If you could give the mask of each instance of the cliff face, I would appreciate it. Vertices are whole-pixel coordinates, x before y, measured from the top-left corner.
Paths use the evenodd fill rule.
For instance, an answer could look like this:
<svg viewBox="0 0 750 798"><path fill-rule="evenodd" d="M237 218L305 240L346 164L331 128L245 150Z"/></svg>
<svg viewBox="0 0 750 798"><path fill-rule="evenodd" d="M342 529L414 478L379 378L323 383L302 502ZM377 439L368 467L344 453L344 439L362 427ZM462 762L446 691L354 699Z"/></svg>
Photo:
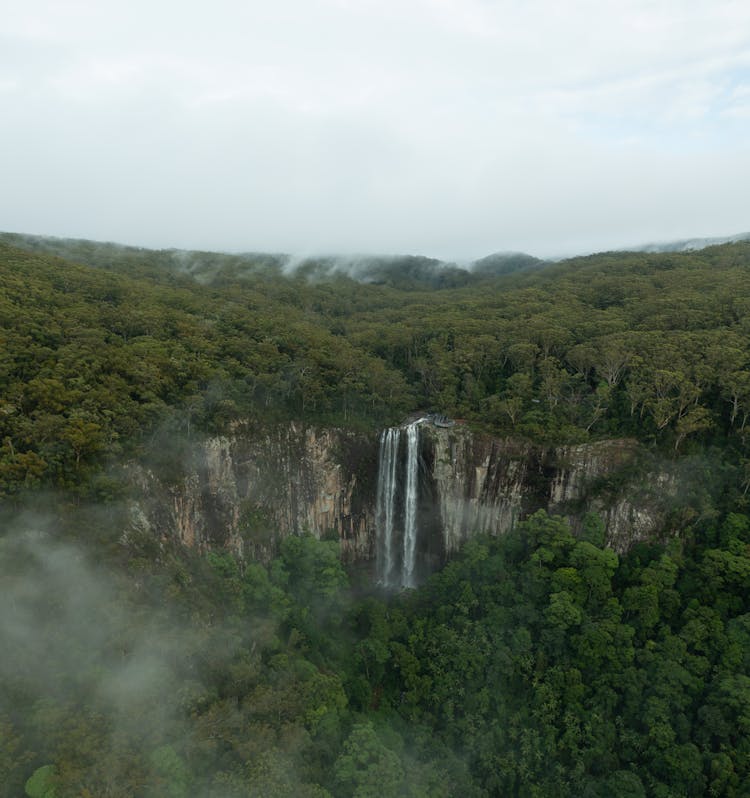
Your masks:
<svg viewBox="0 0 750 798"><path fill-rule="evenodd" d="M636 541L652 538L663 529L676 497L677 485L667 470L640 463L641 447L632 440L611 440L565 447L548 448L517 441L473 434L465 428L457 426L448 429L426 428L427 449L433 452L432 472L447 554L455 550L474 533L502 533L513 528L517 522L539 509L569 517L574 529L578 529L588 512L598 513L605 523L608 546L623 552Z"/></svg>
<svg viewBox="0 0 750 798"><path fill-rule="evenodd" d="M178 475L167 480L154 470L133 464L130 474L137 491L131 509L132 527L198 548L225 547L251 559L269 560L283 537L308 531L317 536L335 536L340 542L343 560L350 562L375 559L378 438L336 429L320 429L294 424L269 430L238 426L230 436L208 438L197 444ZM620 551L662 529L676 494L675 480L665 471L636 469L641 448L634 442L616 440L553 449L475 434L461 426L442 428L426 424L420 427L420 479L418 548L424 560L423 573L435 567L474 533L506 533L521 519L540 508L570 517L575 529L588 511L598 512L605 522L609 544Z"/></svg>
<svg viewBox="0 0 750 798"><path fill-rule="evenodd" d="M308 531L318 537L335 536L340 540L343 559L348 561L365 560L374 556L374 483L377 472L377 450L373 439L340 430L318 429L295 424L262 430L239 426L231 436L207 438L193 447L189 461L183 464L180 477L166 482L155 472L134 464L130 472L138 495L130 507L133 527L201 549L228 547L244 557L269 560L283 537Z"/></svg>

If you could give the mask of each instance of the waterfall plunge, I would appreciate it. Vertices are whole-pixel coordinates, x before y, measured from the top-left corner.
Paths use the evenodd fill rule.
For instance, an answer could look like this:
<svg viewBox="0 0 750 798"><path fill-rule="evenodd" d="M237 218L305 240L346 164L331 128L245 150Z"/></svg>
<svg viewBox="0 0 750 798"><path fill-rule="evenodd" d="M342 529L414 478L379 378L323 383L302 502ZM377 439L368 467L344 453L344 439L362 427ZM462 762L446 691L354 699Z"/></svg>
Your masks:
<svg viewBox="0 0 750 798"><path fill-rule="evenodd" d="M400 429L393 428L382 431L380 442L376 507L377 561L378 581L387 587L393 583L395 566L394 560L395 514L397 487L396 477L400 436Z"/></svg>
<svg viewBox="0 0 750 798"><path fill-rule="evenodd" d="M391 428L383 431L380 440L376 509L377 571L379 583L386 587L414 587L418 525L417 511L419 492L419 425L426 419L420 419L406 426L406 449L405 468L399 468L399 456L402 428Z"/></svg>
<svg viewBox="0 0 750 798"><path fill-rule="evenodd" d="M407 460L406 489L404 515L403 553L402 582L403 587L414 587L414 572L417 534L418 473L419 437L418 427L419 421L407 427Z"/></svg>

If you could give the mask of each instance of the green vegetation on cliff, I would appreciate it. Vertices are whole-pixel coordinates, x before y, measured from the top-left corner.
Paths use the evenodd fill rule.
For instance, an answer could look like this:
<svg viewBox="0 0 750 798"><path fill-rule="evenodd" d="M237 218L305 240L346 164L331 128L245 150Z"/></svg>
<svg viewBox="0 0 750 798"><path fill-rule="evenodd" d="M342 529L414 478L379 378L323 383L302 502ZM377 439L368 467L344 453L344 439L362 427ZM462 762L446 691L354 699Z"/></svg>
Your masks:
<svg viewBox="0 0 750 798"><path fill-rule="evenodd" d="M731 449L737 462L745 459L747 423L750 413L750 242L740 242L689 254L608 253L505 276L481 270L448 280L437 264L405 259L409 282L394 277L394 269L369 267L367 283L309 263L285 277L282 258L145 251L81 242L63 242L4 237L29 248L57 249L89 265L81 265L0 242L0 333L3 345L0 375L4 389L0 411L0 489L5 495L36 485L78 486L107 457L136 445L168 418L173 430L223 429L236 418L280 419L299 418L329 424L379 426L418 410L433 409L495 431L559 443L604 436L633 436L673 451L709 441Z"/></svg>

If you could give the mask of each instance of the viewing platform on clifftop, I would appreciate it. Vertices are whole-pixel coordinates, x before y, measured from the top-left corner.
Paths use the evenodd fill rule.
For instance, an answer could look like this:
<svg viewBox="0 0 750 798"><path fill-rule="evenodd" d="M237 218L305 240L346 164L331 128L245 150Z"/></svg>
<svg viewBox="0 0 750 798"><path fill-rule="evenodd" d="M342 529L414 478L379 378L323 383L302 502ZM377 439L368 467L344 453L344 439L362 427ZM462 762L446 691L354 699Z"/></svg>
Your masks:
<svg viewBox="0 0 750 798"><path fill-rule="evenodd" d="M438 413L414 413L407 417L401 426L407 426L416 422L433 424L431 425L443 428L449 428L454 426L458 423L463 423L463 420L452 419L444 414Z"/></svg>
<svg viewBox="0 0 750 798"><path fill-rule="evenodd" d="M436 427L449 428L455 426L455 421L442 414L434 414L427 419Z"/></svg>

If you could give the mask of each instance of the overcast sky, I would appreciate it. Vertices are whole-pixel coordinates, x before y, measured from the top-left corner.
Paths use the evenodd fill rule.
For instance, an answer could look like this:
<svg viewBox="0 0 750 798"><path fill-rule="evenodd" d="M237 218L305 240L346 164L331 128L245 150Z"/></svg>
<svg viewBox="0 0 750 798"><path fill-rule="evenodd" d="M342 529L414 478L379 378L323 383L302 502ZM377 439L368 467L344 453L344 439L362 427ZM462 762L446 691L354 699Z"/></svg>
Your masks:
<svg viewBox="0 0 750 798"><path fill-rule="evenodd" d="M686 237L733 234L750 229L750 4L747 0L394 0L117 0L4 0L0 17L0 230L91 238L146 246L318 253L417 253L466 260L500 250L522 250L544 257Z"/></svg>

